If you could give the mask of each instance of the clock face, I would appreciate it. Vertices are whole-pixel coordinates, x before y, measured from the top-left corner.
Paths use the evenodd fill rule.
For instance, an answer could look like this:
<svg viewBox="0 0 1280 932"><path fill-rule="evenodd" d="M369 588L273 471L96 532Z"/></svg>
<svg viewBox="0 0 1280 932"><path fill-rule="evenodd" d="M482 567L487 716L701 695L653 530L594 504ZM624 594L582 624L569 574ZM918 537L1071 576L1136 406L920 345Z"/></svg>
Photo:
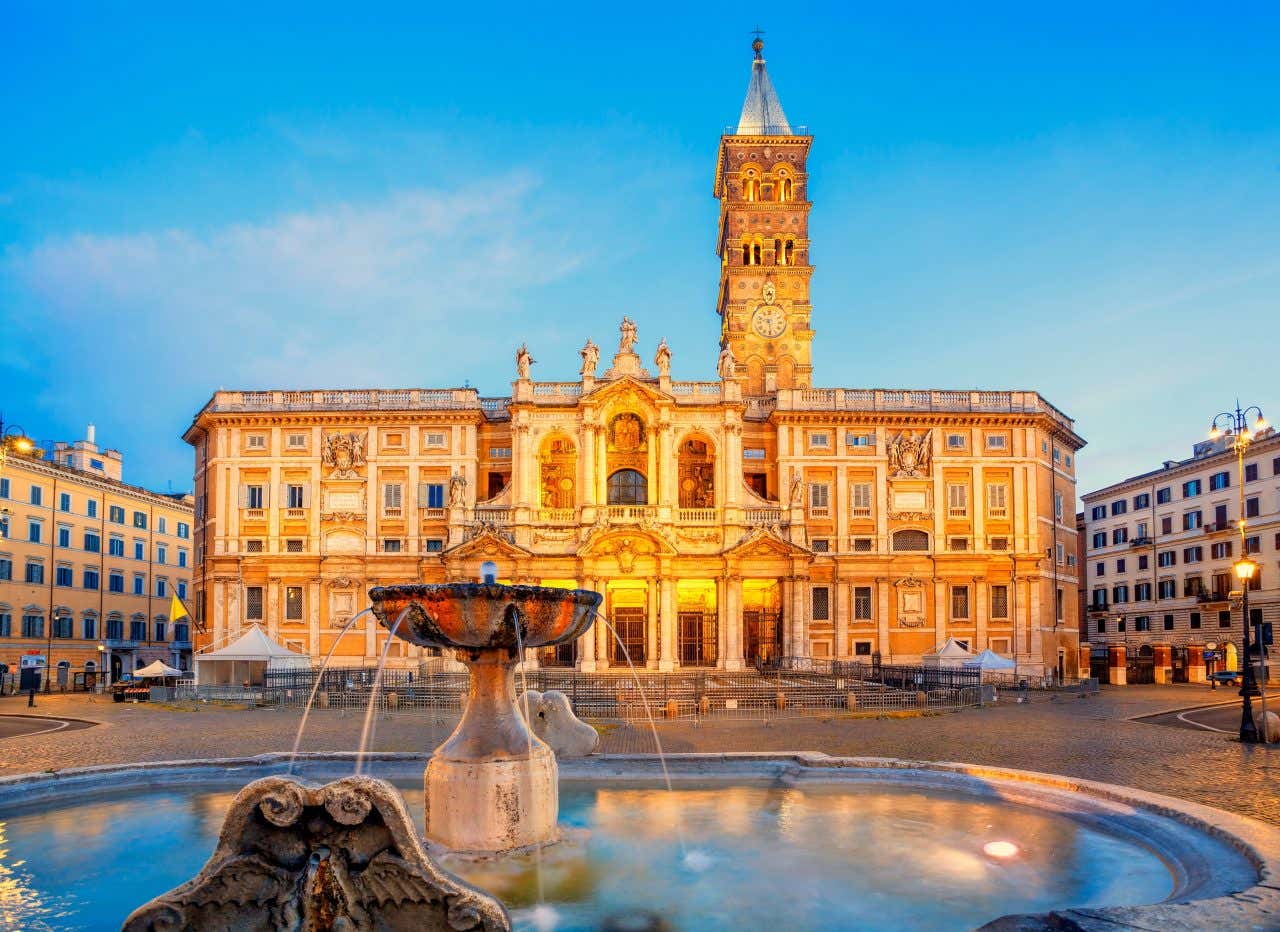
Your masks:
<svg viewBox="0 0 1280 932"><path fill-rule="evenodd" d="M766 338L774 338L780 335L786 328L786 313L778 306L765 306L758 309L753 316L752 321L753 327L757 333Z"/></svg>

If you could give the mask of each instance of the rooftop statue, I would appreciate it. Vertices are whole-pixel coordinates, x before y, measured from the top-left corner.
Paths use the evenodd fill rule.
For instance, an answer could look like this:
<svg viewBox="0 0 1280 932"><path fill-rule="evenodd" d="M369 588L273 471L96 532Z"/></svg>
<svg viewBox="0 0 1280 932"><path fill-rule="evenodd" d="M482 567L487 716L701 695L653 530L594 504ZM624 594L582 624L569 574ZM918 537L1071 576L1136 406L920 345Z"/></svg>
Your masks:
<svg viewBox="0 0 1280 932"><path fill-rule="evenodd" d="M516 361L518 377L521 380L528 380L530 376L531 365L535 362L524 342L516 352Z"/></svg>
<svg viewBox="0 0 1280 932"><path fill-rule="evenodd" d="M621 337L619 347L619 354L635 353L634 347L638 341L637 325L628 316L624 316L620 326Z"/></svg>
<svg viewBox="0 0 1280 932"><path fill-rule="evenodd" d="M594 378L595 376L600 354L599 347L589 338L580 352L583 361L580 373L583 378Z"/></svg>

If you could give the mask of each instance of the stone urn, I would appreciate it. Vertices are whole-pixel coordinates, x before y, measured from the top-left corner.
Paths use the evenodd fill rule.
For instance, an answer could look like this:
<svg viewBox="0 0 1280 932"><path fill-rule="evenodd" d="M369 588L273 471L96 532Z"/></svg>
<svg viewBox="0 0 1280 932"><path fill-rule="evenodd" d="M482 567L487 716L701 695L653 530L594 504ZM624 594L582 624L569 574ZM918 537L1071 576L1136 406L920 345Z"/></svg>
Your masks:
<svg viewBox="0 0 1280 932"><path fill-rule="evenodd" d="M375 617L398 638L423 647L452 648L471 673L466 707L456 730L434 752L425 770L425 833L429 840L459 852L490 854L549 843L557 838L558 802L558 771L554 752L532 732L516 705L515 669L522 659L521 650L549 646L578 638L591 627L602 596L593 591L491 583L456 583L436 585L408 585L373 588L369 593Z"/></svg>

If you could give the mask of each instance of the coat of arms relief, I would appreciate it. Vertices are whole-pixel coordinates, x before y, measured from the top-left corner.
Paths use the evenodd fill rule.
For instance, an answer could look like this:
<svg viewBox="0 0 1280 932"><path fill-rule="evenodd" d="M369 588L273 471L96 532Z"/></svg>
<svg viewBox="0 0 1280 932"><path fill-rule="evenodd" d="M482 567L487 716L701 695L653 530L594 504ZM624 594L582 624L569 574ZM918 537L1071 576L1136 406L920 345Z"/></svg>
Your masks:
<svg viewBox="0 0 1280 932"><path fill-rule="evenodd" d="M330 432L324 436L321 453L323 465L332 470L329 477L335 479L355 479L360 477L354 471L366 464L365 444L366 438L364 432Z"/></svg>
<svg viewBox="0 0 1280 932"><path fill-rule="evenodd" d="M925 478L929 473L931 458L931 431L926 431L921 435L905 430L897 435L888 445L890 478Z"/></svg>

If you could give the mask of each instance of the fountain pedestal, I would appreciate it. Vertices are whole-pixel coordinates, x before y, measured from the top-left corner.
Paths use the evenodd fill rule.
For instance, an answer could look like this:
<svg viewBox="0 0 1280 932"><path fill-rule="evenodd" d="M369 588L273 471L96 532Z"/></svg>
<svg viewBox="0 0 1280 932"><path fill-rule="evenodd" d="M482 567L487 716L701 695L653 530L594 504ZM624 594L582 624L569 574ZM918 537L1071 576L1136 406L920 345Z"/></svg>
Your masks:
<svg viewBox="0 0 1280 932"><path fill-rule="evenodd" d="M525 649L547 646L577 638L589 629L602 597L593 591L466 583L439 585L415 585L374 588L370 593L374 614L394 635L419 646L455 648L457 658L471 673L466 711L454 732L433 754L424 774L426 804L425 831L429 840L457 851L490 854L549 843L557 839L558 773L554 752L531 731L516 705L515 671Z"/></svg>

